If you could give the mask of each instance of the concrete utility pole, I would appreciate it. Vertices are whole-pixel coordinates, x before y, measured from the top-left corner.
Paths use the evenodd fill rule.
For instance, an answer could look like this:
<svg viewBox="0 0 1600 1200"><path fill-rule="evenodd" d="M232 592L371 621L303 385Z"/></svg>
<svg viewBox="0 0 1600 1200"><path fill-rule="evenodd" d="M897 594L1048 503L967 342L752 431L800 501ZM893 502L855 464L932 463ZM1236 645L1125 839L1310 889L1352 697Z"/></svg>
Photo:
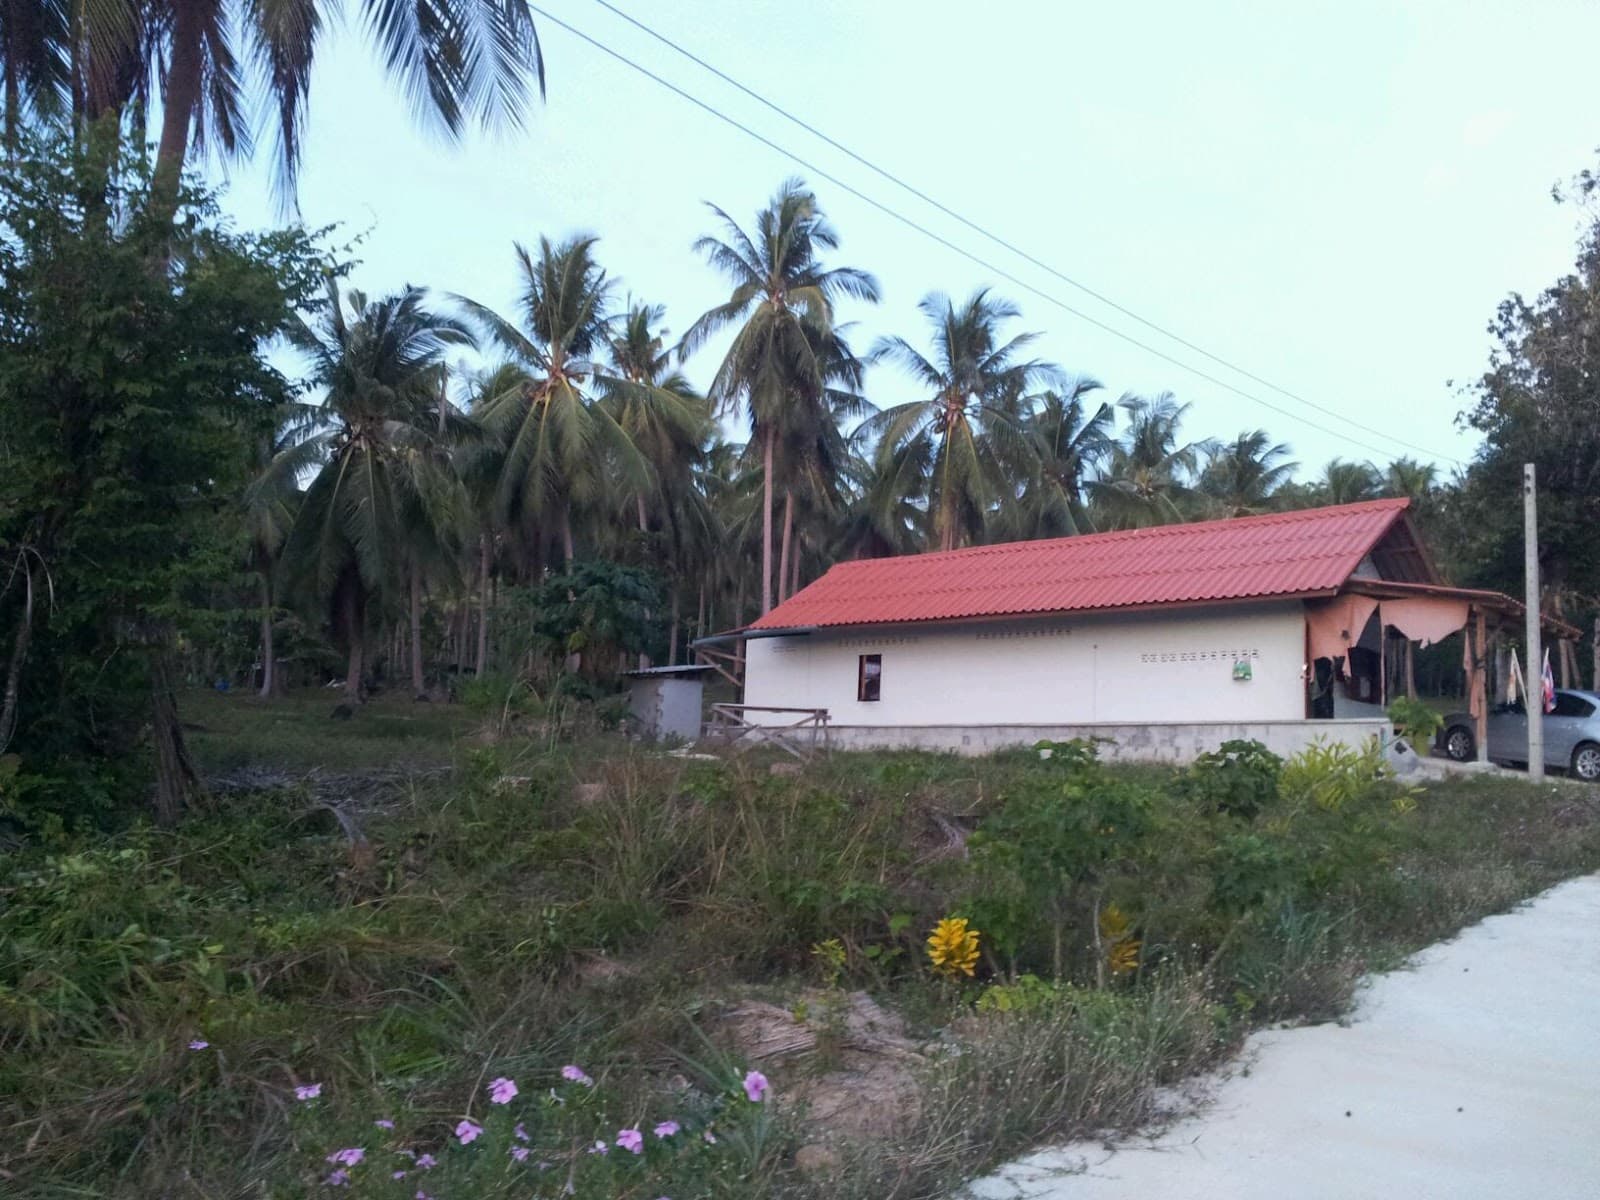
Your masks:
<svg viewBox="0 0 1600 1200"><path fill-rule="evenodd" d="M1544 777L1543 698L1541 638L1541 605L1538 556L1535 465L1527 462L1523 475L1525 531L1525 605L1527 660L1524 668L1526 717L1528 741L1528 775L1530 780L1540 780Z"/></svg>

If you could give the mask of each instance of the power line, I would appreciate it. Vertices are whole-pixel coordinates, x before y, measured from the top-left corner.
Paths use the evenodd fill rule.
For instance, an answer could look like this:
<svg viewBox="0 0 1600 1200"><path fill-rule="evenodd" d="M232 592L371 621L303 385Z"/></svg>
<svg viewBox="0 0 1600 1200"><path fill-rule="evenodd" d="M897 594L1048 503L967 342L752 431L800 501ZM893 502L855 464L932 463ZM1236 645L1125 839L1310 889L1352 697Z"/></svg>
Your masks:
<svg viewBox="0 0 1600 1200"><path fill-rule="evenodd" d="M1099 319L958 244L864 192L801 155L776 142L536 4L528 4L531 11L650 80L894 220L919 233L947 249L1087 323L1194 376L1299 423L1385 458L1390 452L1350 436L1347 432L1327 428L1186 362ZM1429 456L1455 462L1461 460L1412 447ZM1367 430L1401 445L1409 445L1379 431Z"/></svg>
<svg viewBox="0 0 1600 1200"><path fill-rule="evenodd" d="M824 132L607 0L595 0L595 3L862 166L960 224L1079 291L1166 338L1247 379L1285 397L1400 446L1428 456L1460 464L1459 459L1410 443L1381 429L1350 420L1341 413L1271 381L1191 341L1055 267L951 207Z"/></svg>

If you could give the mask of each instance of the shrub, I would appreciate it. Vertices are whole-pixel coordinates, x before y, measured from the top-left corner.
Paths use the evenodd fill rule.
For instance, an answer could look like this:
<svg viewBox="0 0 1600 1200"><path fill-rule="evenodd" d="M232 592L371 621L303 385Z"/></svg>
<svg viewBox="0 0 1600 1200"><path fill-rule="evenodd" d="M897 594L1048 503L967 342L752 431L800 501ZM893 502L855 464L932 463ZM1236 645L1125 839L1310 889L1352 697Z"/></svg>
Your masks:
<svg viewBox="0 0 1600 1200"><path fill-rule="evenodd" d="M1388 709L1388 717L1398 733L1420 754L1426 754L1435 737L1444 726L1444 717L1421 700L1403 696L1391 702Z"/></svg>
<svg viewBox="0 0 1600 1200"><path fill-rule="evenodd" d="M1202 754L1178 780L1177 791L1204 810L1252 821L1276 800L1283 760L1258 741L1229 740L1219 750Z"/></svg>

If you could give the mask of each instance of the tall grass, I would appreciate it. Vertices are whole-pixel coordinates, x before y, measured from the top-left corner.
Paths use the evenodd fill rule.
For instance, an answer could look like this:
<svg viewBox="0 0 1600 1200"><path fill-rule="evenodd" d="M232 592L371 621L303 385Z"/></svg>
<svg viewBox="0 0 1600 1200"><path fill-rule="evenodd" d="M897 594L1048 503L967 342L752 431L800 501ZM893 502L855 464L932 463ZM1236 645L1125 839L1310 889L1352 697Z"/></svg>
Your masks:
<svg viewBox="0 0 1600 1200"><path fill-rule="evenodd" d="M795 1170L789 1151L812 1135L789 1113L745 1195L927 1197L1037 1141L1134 1124L1148 1115L1152 1089L1215 1062L1253 1022L1337 1015L1361 975L1572 874L1600 867L1600 813L1585 793L1496 779L1436 784L1378 845L1376 867L1238 914L1213 908L1223 829L1163 769L1116 773L1151 790L1161 836L1125 878L1101 874L1094 886L1123 888L1145 944L1141 971L1098 988L1085 921L1048 1000L1012 1013L973 1010L983 981L957 987L929 979L920 940L982 880L951 838L1053 783L1036 756L839 755L794 777L770 775L761 761L686 762L611 743L482 747L439 727L425 762L453 756L453 775L425 777L355 815L362 842L303 790L234 795L173 833L144 828L13 856L0 866L0 1189L19 1196L290 1195L317 1156L284 1099L296 1082L325 1083L331 1120L361 1121L378 1106L402 1105L420 1138L442 1139L488 1071L535 1080L580 1060L622 1094L655 1095L717 1036L719 1004L756 986L780 1001L813 984L813 944L838 939L846 987L866 987L901 1008L930 1047L917 1108L901 1132L815 1176ZM1047 973L1049 951L1022 938L1020 969ZM324 734L319 727L290 742L297 756ZM185 1049L194 1036L212 1044L203 1057Z"/></svg>

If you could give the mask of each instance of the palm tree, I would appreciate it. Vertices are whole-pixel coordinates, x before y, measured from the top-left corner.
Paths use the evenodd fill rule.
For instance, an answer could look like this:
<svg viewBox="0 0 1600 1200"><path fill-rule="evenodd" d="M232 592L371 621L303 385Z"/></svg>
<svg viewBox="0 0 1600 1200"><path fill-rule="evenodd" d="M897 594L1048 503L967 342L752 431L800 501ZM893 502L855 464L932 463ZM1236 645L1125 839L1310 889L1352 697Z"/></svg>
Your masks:
<svg viewBox="0 0 1600 1200"><path fill-rule="evenodd" d="M408 531L428 483L426 469L438 459L432 451L453 436L469 436L471 426L443 407L438 365L447 348L474 345L471 333L459 321L424 308L422 290L412 287L374 301L354 289L341 299L330 283L330 304L316 327L303 326L293 332L296 345L311 361L315 382L326 390L324 428L315 440L325 459L308 488L284 548L286 568L307 596L328 607L332 623L348 652L346 689L349 700L360 702L369 602L395 593L408 560Z"/></svg>
<svg viewBox="0 0 1600 1200"><path fill-rule="evenodd" d="M1438 469L1436 465L1421 463L1409 457L1403 457L1392 462L1384 472L1382 488L1386 495L1409 498L1414 507L1420 507L1433 495L1438 483Z"/></svg>
<svg viewBox="0 0 1600 1200"><path fill-rule="evenodd" d="M868 458L852 456L845 470L852 494L839 538L839 549L846 558L875 558L914 553L928 543L926 493L934 451L930 438L922 435L897 444L881 443Z"/></svg>
<svg viewBox="0 0 1600 1200"><path fill-rule="evenodd" d="M1335 505L1353 503L1375 498L1378 494L1382 481L1376 469L1368 462L1352 462L1336 458L1329 461L1325 468L1320 482L1327 503Z"/></svg>
<svg viewBox="0 0 1600 1200"><path fill-rule="evenodd" d="M109 0L89 5L53 0L6 0L0 7L0 56L7 83L7 131L19 113L52 122L68 115L77 124L111 113L141 122L159 97L162 120L157 153L157 178L172 196L190 152L198 148L234 158L250 154L256 97L275 132L278 183L288 196L295 181L310 85L326 22L341 9L336 0ZM541 50L527 0L360 0L360 25L417 116L452 139L472 120L492 126L520 126L532 82L545 89ZM150 95L152 80L159 82L160 97Z"/></svg>
<svg viewBox="0 0 1600 1200"><path fill-rule="evenodd" d="M1105 528L1136 528L1184 521L1185 508L1193 495L1192 478L1199 455L1207 448L1207 443L1181 442L1181 425L1190 405L1178 403L1169 392L1152 398L1127 395L1117 405L1128 415L1128 427L1113 448L1103 474L1086 485Z"/></svg>
<svg viewBox="0 0 1600 1200"><path fill-rule="evenodd" d="M1093 525L1084 498L1084 486L1091 470L1111 451L1114 410L1110 404L1101 403L1089 414L1086 399L1102 385L1091 378L1072 379L1063 391L1048 390L1032 402L1023 425L1028 453L1022 476L1026 481L1018 497L1000 513L1004 535L1014 539L1066 536L1092 531Z"/></svg>
<svg viewBox="0 0 1600 1200"><path fill-rule="evenodd" d="M515 247L522 284L518 304L521 328L474 300L456 297L487 336L510 354L524 374L499 393L486 397L479 415L482 424L505 448L494 493L495 517L503 525L559 531L565 561L575 558L572 516L574 506L592 501L609 486L633 492L650 486L650 464L628 436L611 407L596 403L599 393L660 401L659 417L675 399L662 388L644 388L608 371L596 355L610 348L612 283L593 257L594 237L578 235L557 246L541 236L537 257L519 242Z"/></svg>
<svg viewBox="0 0 1600 1200"><path fill-rule="evenodd" d="M323 413L319 407L296 399L283 402L272 415L264 434L253 442L253 476L242 493L242 515L249 542L248 561L259 582L261 594L261 642L262 680L259 693L263 699L271 697L277 689L274 637L274 622L277 606L276 580L281 552L292 528L302 495L298 483L303 474L317 465L324 449L315 435Z"/></svg>
<svg viewBox="0 0 1600 1200"><path fill-rule="evenodd" d="M763 484L762 501L761 612L769 611L773 602L773 506L780 442L786 431L807 423L793 420L793 408L814 416L823 409L828 362L836 347L834 308L843 296L875 302L880 292L872 275L850 267L824 267L819 254L837 249L840 241L815 200L799 179L788 179L756 218L754 237L747 235L723 209L708 205L723 223L724 238L709 236L698 239L694 249L733 282L729 299L700 316L684 337L679 353L684 358L717 332L737 323L738 329L707 393L720 413L743 408L761 452Z"/></svg>
<svg viewBox="0 0 1600 1200"><path fill-rule="evenodd" d="M1211 448L1199 479L1199 489L1224 517L1240 517L1262 512L1271 507L1275 493L1299 467L1298 463L1286 460L1291 451L1285 443L1272 444L1266 431L1257 429L1240 433L1233 441Z"/></svg>
<svg viewBox="0 0 1600 1200"><path fill-rule="evenodd" d="M652 485L635 488L634 497L639 532L648 532L652 502L659 500L660 516L669 517L674 502L688 493L692 462L708 433L711 419L709 406L680 371L672 369L672 352L664 345L668 331L661 327L664 307L634 303L607 336L613 373L600 379L603 406L652 468Z"/></svg>
<svg viewBox="0 0 1600 1200"><path fill-rule="evenodd" d="M913 376L929 393L926 398L884 410L871 424L891 446L927 435L935 445L931 499L935 511L933 526L942 550L951 550L977 530L1000 484L998 463L1026 458L1027 448L1019 399L1035 384L1059 378L1059 367L1020 355L1038 335L1030 332L1002 341L1000 325L1021 315L1018 307L979 288L959 308L942 293L929 293L918 306L934 330L931 360L900 336L879 339L868 358L872 362L894 362Z"/></svg>

